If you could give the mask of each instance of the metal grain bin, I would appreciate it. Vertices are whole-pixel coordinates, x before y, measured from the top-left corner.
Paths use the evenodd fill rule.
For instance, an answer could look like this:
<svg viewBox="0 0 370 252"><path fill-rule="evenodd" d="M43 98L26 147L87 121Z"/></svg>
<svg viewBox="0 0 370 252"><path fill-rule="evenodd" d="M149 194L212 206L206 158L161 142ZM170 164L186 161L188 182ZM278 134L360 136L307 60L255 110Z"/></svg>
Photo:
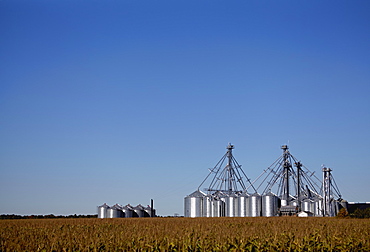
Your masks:
<svg viewBox="0 0 370 252"><path fill-rule="evenodd" d="M112 207L116 208L117 212L116 213L117 218L121 218L124 217L123 206L120 205L120 204L116 204Z"/></svg>
<svg viewBox="0 0 370 252"><path fill-rule="evenodd" d="M202 217L203 209L203 198L205 195L204 193L198 190L189 195L184 198L184 216L187 217Z"/></svg>
<svg viewBox="0 0 370 252"><path fill-rule="evenodd" d="M248 216L249 208L248 210L249 204L247 204L249 195L245 192L241 194L240 194L237 199L238 201L238 207L237 216L240 217L244 217Z"/></svg>
<svg viewBox="0 0 370 252"><path fill-rule="evenodd" d="M278 197L274 194L270 192L265 195L262 196L262 216L268 217L277 216L278 214Z"/></svg>
<svg viewBox="0 0 370 252"><path fill-rule="evenodd" d="M135 207L133 207L134 215L135 217L139 217L140 218L145 217L145 208L140 204Z"/></svg>
<svg viewBox="0 0 370 252"><path fill-rule="evenodd" d="M313 208L314 204L312 203L315 203L311 200L309 199L304 199L301 204L301 210L307 212L314 213Z"/></svg>
<svg viewBox="0 0 370 252"><path fill-rule="evenodd" d="M113 206L108 208L107 211L107 218L121 218L123 216L122 207L121 207L117 204Z"/></svg>
<svg viewBox="0 0 370 252"><path fill-rule="evenodd" d="M203 197L203 212L202 216L205 217L213 217L214 212L213 205L213 196L211 195L207 195Z"/></svg>
<svg viewBox="0 0 370 252"><path fill-rule="evenodd" d="M236 217L238 209L237 204L238 203L237 199L237 195L233 193L229 194L231 195L227 195L224 197L225 205L225 216L228 217Z"/></svg>
<svg viewBox="0 0 370 252"><path fill-rule="evenodd" d="M224 217L225 215L225 203L223 198L225 194L224 194L221 192L216 192L212 195L213 197L212 203L213 207L213 217Z"/></svg>
<svg viewBox="0 0 370 252"><path fill-rule="evenodd" d="M314 198L313 200L314 202L313 207L312 211L313 209L314 216L320 217L323 216L323 210L322 199L318 198Z"/></svg>
<svg viewBox="0 0 370 252"><path fill-rule="evenodd" d="M102 204L104 205L98 206L98 218L107 218L107 210L109 207L106 203Z"/></svg>
<svg viewBox="0 0 370 252"><path fill-rule="evenodd" d="M249 217L251 216L250 211L251 210L250 203L250 195L248 195L248 196L245 200L245 211L246 211L245 213L245 217Z"/></svg>
<svg viewBox="0 0 370 252"><path fill-rule="evenodd" d="M331 209L332 207L331 215L332 217L337 215L338 213L340 208L340 204L337 200L333 200L331 203Z"/></svg>
<svg viewBox="0 0 370 252"><path fill-rule="evenodd" d="M213 216L216 217L224 217L225 215L225 202L218 197L214 197L213 200Z"/></svg>
<svg viewBox="0 0 370 252"><path fill-rule="evenodd" d="M144 214L145 217L155 217L155 209L153 209L149 206L148 206L144 208L145 213Z"/></svg>
<svg viewBox="0 0 370 252"><path fill-rule="evenodd" d="M125 218L130 218L134 216L134 212L133 207L129 204L125 206L122 209Z"/></svg>
<svg viewBox="0 0 370 252"><path fill-rule="evenodd" d="M113 218L113 208L109 207L107 210L107 217L105 218Z"/></svg>
<svg viewBox="0 0 370 252"><path fill-rule="evenodd" d="M249 216L252 217L256 217L261 216L261 195L257 194L259 193L254 193L256 194L252 194L248 199L249 199Z"/></svg>

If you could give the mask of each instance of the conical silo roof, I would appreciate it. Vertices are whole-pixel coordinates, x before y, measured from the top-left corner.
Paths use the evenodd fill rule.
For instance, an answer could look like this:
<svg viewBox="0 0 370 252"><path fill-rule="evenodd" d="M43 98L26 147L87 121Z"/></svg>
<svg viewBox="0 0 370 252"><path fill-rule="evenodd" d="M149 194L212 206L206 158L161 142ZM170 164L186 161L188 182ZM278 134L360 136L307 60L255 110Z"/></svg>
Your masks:
<svg viewBox="0 0 370 252"><path fill-rule="evenodd" d="M203 197L207 195L203 192L199 190L197 190L195 191L189 195L187 196L190 197L200 197L198 198Z"/></svg>
<svg viewBox="0 0 370 252"><path fill-rule="evenodd" d="M135 207L132 207L136 210L143 210L146 208L140 204Z"/></svg>
<svg viewBox="0 0 370 252"><path fill-rule="evenodd" d="M121 205L117 203L113 206L111 207L115 209L122 210L123 209L123 205L122 207Z"/></svg>

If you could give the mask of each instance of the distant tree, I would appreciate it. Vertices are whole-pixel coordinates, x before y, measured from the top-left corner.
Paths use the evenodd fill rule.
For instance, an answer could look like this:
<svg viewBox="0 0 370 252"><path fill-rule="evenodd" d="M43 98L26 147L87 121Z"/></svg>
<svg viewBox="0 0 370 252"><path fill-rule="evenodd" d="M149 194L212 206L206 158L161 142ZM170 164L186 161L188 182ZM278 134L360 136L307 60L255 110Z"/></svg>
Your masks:
<svg viewBox="0 0 370 252"><path fill-rule="evenodd" d="M66 216L61 215L55 216L54 214L42 215L24 215L24 216L12 214L2 214L1 216L0 214L0 219L46 219L65 218L97 218L98 216L97 214L93 215L75 215L77 214ZM0 251L1 252L1 249Z"/></svg>
<svg viewBox="0 0 370 252"><path fill-rule="evenodd" d="M356 218L370 218L370 208L362 209L357 208L351 215L351 217Z"/></svg>
<svg viewBox="0 0 370 252"><path fill-rule="evenodd" d="M348 212L345 208L341 208L338 213L337 216L339 218L348 218L349 216Z"/></svg>

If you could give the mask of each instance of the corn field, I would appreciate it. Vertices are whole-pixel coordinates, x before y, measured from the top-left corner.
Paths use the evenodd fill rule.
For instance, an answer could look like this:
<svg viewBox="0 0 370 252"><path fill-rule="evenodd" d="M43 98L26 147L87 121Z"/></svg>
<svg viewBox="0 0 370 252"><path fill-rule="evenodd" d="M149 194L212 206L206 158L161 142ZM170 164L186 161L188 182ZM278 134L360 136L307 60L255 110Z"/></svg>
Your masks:
<svg viewBox="0 0 370 252"><path fill-rule="evenodd" d="M0 251L113 251L357 251L370 251L370 219L311 218L285 217L265 217L249 218L145 218L107 219L52 219L30 220L0 220Z"/></svg>

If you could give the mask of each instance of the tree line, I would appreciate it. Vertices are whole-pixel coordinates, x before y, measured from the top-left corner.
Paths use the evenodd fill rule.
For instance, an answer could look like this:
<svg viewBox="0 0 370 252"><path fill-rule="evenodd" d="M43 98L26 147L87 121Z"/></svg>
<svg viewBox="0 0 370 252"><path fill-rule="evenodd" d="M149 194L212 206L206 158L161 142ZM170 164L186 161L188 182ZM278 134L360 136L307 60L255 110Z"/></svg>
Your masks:
<svg viewBox="0 0 370 252"><path fill-rule="evenodd" d="M46 219L65 218L97 218L98 216L97 214L93 215L77 215L77 214L65 216L63 215L56 215L52 214L44 215L25 215L7 214L2 214L1 216L0 214L0 219Z"/></svg>

